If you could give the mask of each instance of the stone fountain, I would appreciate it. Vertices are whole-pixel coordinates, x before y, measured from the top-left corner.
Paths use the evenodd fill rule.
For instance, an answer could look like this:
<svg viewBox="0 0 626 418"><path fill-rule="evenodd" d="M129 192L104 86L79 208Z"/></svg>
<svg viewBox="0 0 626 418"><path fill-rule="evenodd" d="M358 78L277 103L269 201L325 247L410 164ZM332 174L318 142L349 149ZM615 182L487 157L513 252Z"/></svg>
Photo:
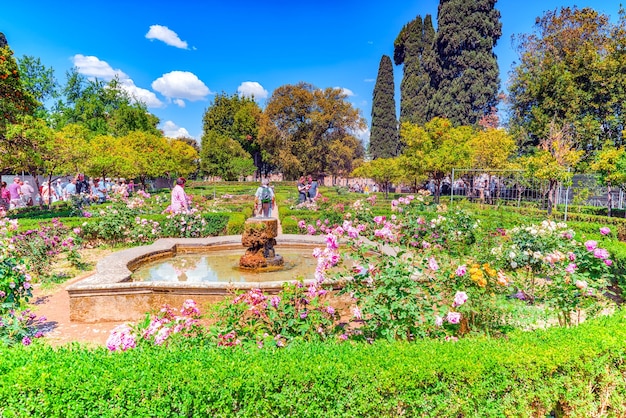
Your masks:
<svg viewBox="0 0 626 418"><path fill-rule="evenodd" d="M240 268L253 270L279 268L283 266L284 262L283 257L275 253L276 238L278 234L278 220L274 218L263 218L250 218L245 222L242 237L242 245L247 248L246 252L240 259L239 264Z"/></svg>

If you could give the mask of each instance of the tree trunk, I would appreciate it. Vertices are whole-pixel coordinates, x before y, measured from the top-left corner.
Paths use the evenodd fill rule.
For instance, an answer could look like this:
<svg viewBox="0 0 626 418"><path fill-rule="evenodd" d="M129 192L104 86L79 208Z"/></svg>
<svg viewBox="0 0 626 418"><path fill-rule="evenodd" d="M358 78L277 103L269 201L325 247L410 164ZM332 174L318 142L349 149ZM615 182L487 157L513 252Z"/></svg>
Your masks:
<svg viewBox="0 0 626 418"><path fill-rule="evenodd" d="M611 217L612 207L612 202L611 185L609 182L607 185L607 213L608 217Z"/></svg>

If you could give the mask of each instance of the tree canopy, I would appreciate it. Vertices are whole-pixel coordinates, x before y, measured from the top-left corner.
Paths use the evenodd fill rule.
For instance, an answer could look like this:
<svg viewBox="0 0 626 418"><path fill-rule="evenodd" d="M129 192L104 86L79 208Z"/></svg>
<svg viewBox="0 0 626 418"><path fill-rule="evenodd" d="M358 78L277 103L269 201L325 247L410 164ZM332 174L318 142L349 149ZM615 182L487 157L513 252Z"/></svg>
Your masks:
<svg viewBox="0 0 626 418"><path fill-rule="evenodd" d="M265 158L280 169L287 178L293 179L302 174L310 173L319 174L333 174L330 149L341 149L340 145L347 145L345 158L351 161L364 157L364 148L360 141L355 139L355 133L365 128L365 121L359 113L347 100L346 94L340 89L333 88L319 89L308 83L300 83L296 85L283 85L275 90L269 100L263 114L259 136Z"/></svg>
<svg viewBox="0 0 626 418"><path fill-rule="evenodd" d="M560 124L572 124L575 147L589 151L600 148L607 140L617 146L623 143L623 131L625 124L624 103L626 103L626 56L623 51L626 46L626 18L622 8L618 24L612 24L608 16L589 8L564 7L546 13L536 21L534 32L517 36L519 63L513 70L509 89L510 121L513 129L517 128L524 134L519 139L523 145L537 146L542 139L549 135L551 123L555 120Z"/></svg>
<svg viewBox="0 0 626 418"><path fill-rule="evenodd" d="M403 27L394 44L394 60L396 65L405 64L401 87L400 122L407 121L421 125L435 117L445 117L457 125L474 125L498 103L499 79L499 69L493 49L501 35L500 13L495 7L496 0L440 0L437 21L437 31L433 29L432 19L429 14L422 20L421 15Z"/></svg>

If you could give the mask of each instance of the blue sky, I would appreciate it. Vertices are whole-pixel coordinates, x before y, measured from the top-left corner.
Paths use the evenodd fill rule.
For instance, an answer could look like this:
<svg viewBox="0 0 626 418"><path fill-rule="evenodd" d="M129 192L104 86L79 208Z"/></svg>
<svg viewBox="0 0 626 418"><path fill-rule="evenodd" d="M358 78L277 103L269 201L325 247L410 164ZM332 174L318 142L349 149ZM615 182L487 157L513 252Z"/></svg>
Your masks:
<svg viewBox="0 0 626 418"><path fill-rule="evenodd" d="M129 91L146 102L150 111L161 119L160 128L170 137L185 135L200 139L202 131L202 116L217 92L253 94L262 107L278 86L305 81L320 88L333 87L344 88L350 101L369 122L373 89L380 59L383 54L393 57L393 42L403 26L418 15L432 14L435 19L439 0L401 0L237 1L191 0L142 2L129 0L111 0L104 2L34 1L4 1L0 9L0 28L18 58L26 55L40 58L44 65L55 69L57 79L64 84L66 71L75 66L88 77L98 77L107 81L117 74ZM496 48L501 73L502 87L506 88L507 75L517 57L511 42L511 35L531 32L537 16L563 6L591 7L610 16L614 22L618 19L619 1L601 0L558 1L554 0L499 0L496 6L502 14L503 34ZM394 67L398 105L402 67ZM368 131L359 135L367 139Z"/></svg>

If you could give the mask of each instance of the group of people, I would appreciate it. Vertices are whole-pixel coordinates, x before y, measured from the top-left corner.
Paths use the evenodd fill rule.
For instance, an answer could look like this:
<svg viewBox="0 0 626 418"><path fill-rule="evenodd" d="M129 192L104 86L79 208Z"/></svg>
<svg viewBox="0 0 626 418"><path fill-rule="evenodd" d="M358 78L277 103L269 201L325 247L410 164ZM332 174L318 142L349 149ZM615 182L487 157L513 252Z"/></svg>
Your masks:
<svg viewBox="0 0 626 418"><path fill-rule="evenodd" d="M312 175L305 176L301 176L297 183L298 195L298 203L311 202L315 201L319 196L319 191L317 179L314 179Z"/></svg>
<svg viewBox="0 0 626 418"><path fill-rule="evenodd" d="M0 206L5 211L12 209L33 205L35 192L34 188L30 185L28 180L22 180L16 176L10 185L3 181L0 184Z"/></svg>
<svg viewBox="0 0 626 418"><path fill-rule="evenodd" d="M16 176L12 184L8 185L3 181L0 186L0 206L7 210L34 205L38 196L45 205L58 201L71 200L73 196L80 197L86 202L105 203L111 195L116 195L127 197L135 191L135 185L132 179L127 184L124 178L112 181L109 177L104 179L96 178L86 180L84 174L80 173L67 182L62 178L58 178L54 181L50 182L46 180L42 182L37 193L28 180L23 180Z"/></svg>

